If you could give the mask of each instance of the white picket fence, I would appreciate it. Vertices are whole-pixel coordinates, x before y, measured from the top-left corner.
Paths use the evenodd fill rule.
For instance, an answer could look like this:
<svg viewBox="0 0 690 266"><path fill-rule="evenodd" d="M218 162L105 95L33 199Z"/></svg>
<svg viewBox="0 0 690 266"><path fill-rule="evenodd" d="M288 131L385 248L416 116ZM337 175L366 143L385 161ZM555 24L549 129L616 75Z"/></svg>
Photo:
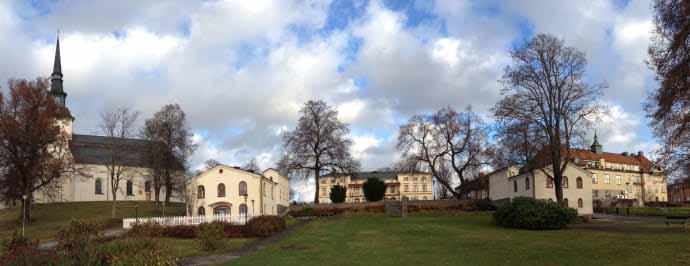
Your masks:
<svg viewBox="0 0 690 266"><path fill-rule="evenodd" d="M134 224L151 222L159 224L163 226L192 225L198 225L202 223L209 223L218 221L241 225L247 221L251 220L252 216L246 216L242 215L238 216L224 215L212 215L208 216L178 216L156 217L134 218L123 218L123 229L130 229Z"/></svg>

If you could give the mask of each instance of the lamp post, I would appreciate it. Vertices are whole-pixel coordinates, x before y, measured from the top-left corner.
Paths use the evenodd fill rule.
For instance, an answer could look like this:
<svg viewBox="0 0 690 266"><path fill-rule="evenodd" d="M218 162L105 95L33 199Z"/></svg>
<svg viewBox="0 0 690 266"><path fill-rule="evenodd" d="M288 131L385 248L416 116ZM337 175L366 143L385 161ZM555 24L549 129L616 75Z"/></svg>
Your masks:
<svg viewBox="0 0 690 266"><path fill-rule="evenodd" d="M26 194L22 195L22 237L26 236L25 235L25 224L26 202L27 198L28 198Z"/></svg>

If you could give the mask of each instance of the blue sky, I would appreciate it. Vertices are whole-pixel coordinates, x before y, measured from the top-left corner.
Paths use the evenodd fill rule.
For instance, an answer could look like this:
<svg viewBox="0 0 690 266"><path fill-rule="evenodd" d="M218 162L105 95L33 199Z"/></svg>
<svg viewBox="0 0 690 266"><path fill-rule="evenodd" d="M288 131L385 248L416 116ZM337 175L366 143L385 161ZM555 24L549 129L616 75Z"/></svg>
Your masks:
<svg viewBox="0 0 690 266"><path fill-rule="evenodd" d="M398 159L395 143L398 126L412 115L431 112L446 105L462 110L470 105L488 118L490 108L500 97L498 80L504 67L511 63L507 51L541 32L554 34L587 54L589 64L587 80L593 83L606 82L608 86L600 100L611 109L596 126L605 150L615 152L642 150L650 154L656 147L641 106L647 93L657 86L653 74L644 64L652 23L650 1L475 1L465 0L407 1L324 0L304 1L210 1L173 0L169 1L5 0L0 3L0 80L48 76L52 66L55 32L60 28L65 84L69 106L76 117L76 132L97 134L98 113L105 109L125 106L141 110L145 119L165 103L178 102L187 113L199 147L192 160L192 168L211 158L232 165L241 165L255 157L263 168L272 166L280 155L280 134L294 126L301 104L310 99L323 99L339 110L341 119L351 125L354 155L367 170L388 166Z"/></svg>

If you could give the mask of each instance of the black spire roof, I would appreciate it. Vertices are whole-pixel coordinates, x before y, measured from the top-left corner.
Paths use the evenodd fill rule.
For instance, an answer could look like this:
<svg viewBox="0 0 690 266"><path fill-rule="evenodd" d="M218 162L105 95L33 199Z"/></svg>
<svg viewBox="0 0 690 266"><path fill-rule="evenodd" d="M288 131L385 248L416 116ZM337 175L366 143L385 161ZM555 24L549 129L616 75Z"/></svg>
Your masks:
<svg viewBox="0 0 690 266"><path fill-rule="evenodd" d="M59 32L56 43L55 59L54 60L53 72L51 75L51 88L49 92L51 96L53 96L56 102L60 105L64 107L67 94L64 92L63 85L63 76L61 68L61 60L59 40Z"/></svg>

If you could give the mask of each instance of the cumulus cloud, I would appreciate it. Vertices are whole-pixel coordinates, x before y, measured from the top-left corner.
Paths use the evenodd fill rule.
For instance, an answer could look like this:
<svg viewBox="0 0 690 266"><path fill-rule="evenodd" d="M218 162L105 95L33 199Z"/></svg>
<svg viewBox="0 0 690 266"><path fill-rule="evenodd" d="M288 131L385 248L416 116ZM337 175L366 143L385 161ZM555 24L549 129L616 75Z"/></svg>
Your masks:
<svg viewBox="0 0 690 266"><path fill-rule="evenodd" d="M128 106L142 111L145 119L166 103L179 103L186 112L198 147L190 166L197 169L208 158L234 165L241 165L255 157L262 168L272 167L281 154L281 135L294 127L303 102L321 98L338 110L340 119L351 125L352 153L367 171L391 165L399 156L395 148L398 126L411 115L450 106L460 110L471 104L483 117L500 97L498 81L504 67L510 63L508 50L539 32L553 33L565 39L566 43L586 52L589 60L588 81L609 83L602 100L615 108L597 126L606 149L615 152L654 149L639 102L655 84L652 74L644 64L652 19L649 1L616 2L612 1L459 1L453 0L415 1L400 9L378 0L341 3L334 9L330 0L258 1L134 1L31 1L8 0L0 2L0 80L50 75L54 48L54 31L62 29L61 45L68 103L76 117L76 132L94 134L99 112L105 108ZM308 184L299 183L300 191L310 193Z"/></svg>

